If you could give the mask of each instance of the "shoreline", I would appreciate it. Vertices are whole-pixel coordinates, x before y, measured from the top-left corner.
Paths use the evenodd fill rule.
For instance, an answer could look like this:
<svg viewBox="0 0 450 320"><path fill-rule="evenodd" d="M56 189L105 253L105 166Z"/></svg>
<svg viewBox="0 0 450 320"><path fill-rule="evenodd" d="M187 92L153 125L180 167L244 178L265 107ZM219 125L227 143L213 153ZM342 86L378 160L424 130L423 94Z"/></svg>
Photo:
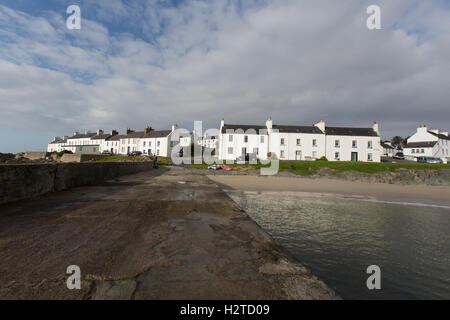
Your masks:
<svg viewBox="0 0 450 320"><path fill-rule="evenodd" d="M414 185L401 185L340 180L323 178L319 179L312 179L296 177L294 178L289 177L269 176L215 175L207 175L211 180L220 185L222 189L229 190L263 192L290 192L305 193L328 194L350 200L391 203L392 204L441 207L445 209L450 209L450 187L446 186Z"/></svg>

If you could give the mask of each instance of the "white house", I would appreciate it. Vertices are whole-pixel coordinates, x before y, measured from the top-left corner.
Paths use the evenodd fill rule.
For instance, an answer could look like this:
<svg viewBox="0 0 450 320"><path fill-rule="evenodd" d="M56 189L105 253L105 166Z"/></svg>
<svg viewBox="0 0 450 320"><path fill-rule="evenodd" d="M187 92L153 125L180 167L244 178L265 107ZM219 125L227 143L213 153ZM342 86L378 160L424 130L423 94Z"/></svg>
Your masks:
<svg viewBox="0 0 450 320"><path fill-rule="evenodd" d="M48 144L47 148L47 152L59 152L63 151L63 144L64 146L67 142L67 136L66 136L62 138L58 137L55 137L53 141Z"/></svg>
<svg viewBox="0 0 450 320"><path fill-rule="evenodd" d="M95 141L91 140L92 137L96 135L96 133L92 133L88 131L84 133L75 132L73 136L66 139L66 143L61 146L61 149L64 150L70 151L77 154L100 154L100 145Z"/></svg>
<svg viewBox="0 0 450 320"><path fill-rule="evenodd" d="M282 160L312 160L324 157L331 161L357 161L380 162L382 151L378 124L374 123L373 127L367 128L335 127L326 127L325 122L320 121L312 126L298 126L274 125L270 116L265 126L257 125L232 125L221 122L219 138L219 160L249 160L253 155L260 159L265 160L270 155Z"/></svg>
<svg viewBox="0 0 450 320"><path fill-rule="evenodd" d="M267 159L268 149L268 141L269 137L267 127L259 125L235 125L225 124L223 119L221 122L219 138L219 160L232 160L234 161L239 160L250 160L250 155L263 160Z"/></svg>
<svg viewBox="0 0 450 320"><path fill-rule="evenodd" d="M435 129L429 129L424 125L418 127L416 133L407 139L407 144L403 150L405 157L415 157L424 156L441 158L444 162L448 162L450 160L450 156L449 152L450 148L450 138L447 131Z"/></svg>
<svg viewBox="0 0 450 320"><path fill-rule="evenodd" d="M91 137L91 140L93 144L99 145L99 152L101 153L105 151L111 151L109 152L114 153L114 145L107 140L114 136L119 134L116 130L112 130L110 134L105 134L103 130L99 129L97 132L97 134Z"/></svg>
<svg viewBox="0 0 450 320"><path fill-rule="evenodd" d="M394 156L396 152L396 148L388 141L383 141L385 142L381 142L381 146L383 149L383 155L387 157L392 157Z"/></svg>
<svg viewBox="0 0 450 320"><path fill-rule="evenodd" d="M174 144L170 138L172 133L178 126L174 125L171 130L160 130L156 131L149 127L145 128L144 132L139 141L138 146L138 150L142 152L143 154L160 156L165 157L170 157L171 153L171 149Z"/></svg>
<svg viewBox="0 0 450 320"><path fill-rule="evenodd" d="M377 162L381 162L382 149L378 123L374 123L372 127L368 128L340 127L325 127L326 143L326 158L330 161L348 161Z"/></svg>

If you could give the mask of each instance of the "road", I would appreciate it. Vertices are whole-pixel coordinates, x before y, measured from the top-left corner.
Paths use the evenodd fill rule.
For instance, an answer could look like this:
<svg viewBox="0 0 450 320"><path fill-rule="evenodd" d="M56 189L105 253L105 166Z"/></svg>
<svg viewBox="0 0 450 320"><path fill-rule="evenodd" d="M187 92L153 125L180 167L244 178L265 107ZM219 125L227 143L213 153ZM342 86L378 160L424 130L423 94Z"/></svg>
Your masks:
<svg viewBox="0 0 450 320"><path fill-rule="evenodd" d="M182 168L162 168L106 182L101 185L78 188L33 199L0 206L0 299L324 299L337 298L328 288L274 241L213 182L204 175L196 175ZM65 284L69 276L65 271L70 264L81 268L81 290L69 290Z"/></svg>

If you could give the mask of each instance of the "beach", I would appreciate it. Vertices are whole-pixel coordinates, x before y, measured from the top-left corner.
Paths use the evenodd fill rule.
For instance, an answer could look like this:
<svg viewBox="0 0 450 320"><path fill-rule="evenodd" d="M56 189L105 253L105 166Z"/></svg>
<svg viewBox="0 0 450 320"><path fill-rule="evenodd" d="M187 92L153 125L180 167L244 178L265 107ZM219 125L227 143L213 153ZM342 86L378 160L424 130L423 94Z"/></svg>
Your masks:
<svg viewBox="0 0 450 320"><path fill-rule="evenodd" d="M261 176L254 176L208 175L209 178L220 185L224 190L231 189L242 191L302 192L328 194L333 194L356 200L388 202L404 204L432 206L436 206L450 209L450 187L446 186L412 185L400 185L337 180L324 178L314 179L295 177Z"/></svg>

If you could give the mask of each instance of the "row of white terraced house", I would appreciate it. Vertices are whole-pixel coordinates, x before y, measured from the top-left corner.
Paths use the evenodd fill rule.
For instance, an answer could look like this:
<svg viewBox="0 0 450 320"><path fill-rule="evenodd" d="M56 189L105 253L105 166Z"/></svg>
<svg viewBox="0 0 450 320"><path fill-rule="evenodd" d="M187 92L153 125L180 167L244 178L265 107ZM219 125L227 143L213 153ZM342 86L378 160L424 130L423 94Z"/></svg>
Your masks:
<svg viewBox="0 0 450 320"><path fill-rule="evenodd" d="M220 126L219 145L219 159L224 160L230 160L247 161L257 159L266 160L270 156L283 160L313 160L325 157L330 161L353 161L380 162L383 151L378 124L374 123L372 127L366 128L334 127L327 127L323 120L311 126L300 126L274 125L270 116L264 125L239 125L225 124L223 119Z"/></svg>
<svg viewBox="0 0 450 320"><path fill-rule="evenodd" d="M130 129L126 130L125 134L119 134L115 129L108 133L103 132L103 130L99 130L95 133L87 132L83 133L75 132L73 136L55 137L53 141L48 144L47 152L60 152L66 150L78 154L99 154L107 151L113 154L125 155L138 150L144 154L161 156L166 157L170 156L171 150L178 142L171 141L171 136L178 127L174 124L171 130L154 130L150 127L146 127L143 131L134 131Z"/></svg>

